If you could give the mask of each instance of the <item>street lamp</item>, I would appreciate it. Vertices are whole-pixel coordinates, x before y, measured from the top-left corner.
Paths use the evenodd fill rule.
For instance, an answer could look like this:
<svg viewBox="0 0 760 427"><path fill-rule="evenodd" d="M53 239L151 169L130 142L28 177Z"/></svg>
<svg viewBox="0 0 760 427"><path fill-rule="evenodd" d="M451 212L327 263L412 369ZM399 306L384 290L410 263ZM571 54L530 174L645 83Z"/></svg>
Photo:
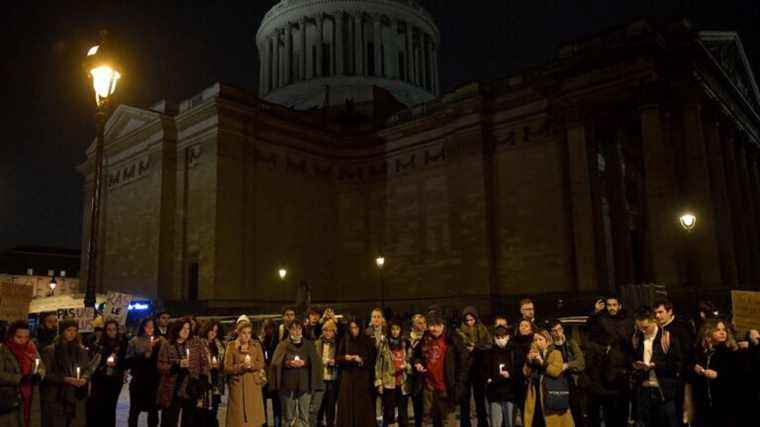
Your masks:
<svg viewBox="0 0 760 427"><path fill-rule="evenodd" d="M57 286L57 284L55 276L53 276L49 284L50 290L50 295L52 296Z"/></svg>
<svg viewBox="0 0 760 427"><path fill-rule="evenodd" d="M382 273L385 262L385 258L382 256L378 256L375 260L375 262L379 272L380 286L380 307L384 309L384 288L383 273Z"/></svg>
<svg viewBox="0 0 760 427"><path fill-rule="evenodd" d="M287 275L287 271L285 268L281 268L278 270L278 274L280 278L280 279L284 281Z"/></svg>
<svg viewBox="0 0 760 427"><path fill-rule="evenodd" d="M679 220L680 224L685 231L690 232L695 228L697 219L695 215L690 212L686 212L680 216Z"/></svg>
<svg viewBox="0 0 760 427"><path fill-rule="evenodd" d="M97 134L95 154L94 186L90 202L90 225L88 251L88 263L87 284L84 301L85 307L95 307L96 300L97 256L97 240L99 227L100 203L102 187L104 140L104 128L110 108L110 101L121 75L110 45L106 41L107 34L104 30L101 34L101 43L89 49L84 64L84 68L92 82L97 108L95 117Z"/></svg>

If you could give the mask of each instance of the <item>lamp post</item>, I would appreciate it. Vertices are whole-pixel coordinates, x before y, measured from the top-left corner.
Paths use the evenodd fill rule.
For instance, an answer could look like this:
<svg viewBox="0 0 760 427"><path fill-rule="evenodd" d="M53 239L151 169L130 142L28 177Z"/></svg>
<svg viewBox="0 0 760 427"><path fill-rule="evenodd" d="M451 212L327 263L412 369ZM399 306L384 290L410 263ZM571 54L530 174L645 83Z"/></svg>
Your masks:
<svg viewBox="0 0 760 427"><path fill-rule="evenodd" d="M385 263L385 258L382 256L378 256L375 260L375 262L379 272L380 286L380 307L384 309L384 290L383 271L383 267Z"/></svg>
<svg viewBox="0 0 760 427"><path fill-rule="evenodd" d="M681 226L685 231L690 232L695 228L697 219L693 213L689 212L684 212L679 218L679 222Z"/></svg>
<svg viewBox="0 0 760 427"><path fill-rule="evenodd" d="M106 33L104 30L101 34L101 43L93 47L88 51L84 66L92 82L96 100L97 110L95 117L97 133L95 152L94 186L90 202L90 224L88 248L87 279L87 285L84 300L85 307L95 307L96 299L97 262L99 221L102 186L104 139L104 128L110 108L110 101L121 75L110 47L106 41Z"/></svg>
<svg viewBox="0 0 760 427"><path fill-rule="evenodd" d="M50 292L50 296L54 296L54 292L57 286L57 284L55 276L52 276L51 280L49 284Z"/></svg>

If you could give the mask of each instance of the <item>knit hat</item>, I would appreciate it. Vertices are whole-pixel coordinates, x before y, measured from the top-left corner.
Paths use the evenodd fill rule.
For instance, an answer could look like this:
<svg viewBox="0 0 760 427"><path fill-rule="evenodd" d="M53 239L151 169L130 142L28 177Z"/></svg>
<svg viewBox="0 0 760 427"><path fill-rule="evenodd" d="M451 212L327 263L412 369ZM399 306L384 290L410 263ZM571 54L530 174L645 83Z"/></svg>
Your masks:
<svg viewBox="0 0 760 427"><path fill-rule="evenodd" d="M249 318L247 315L243 314L244 315L239 316L236 322L236 324L243 322L251 323Z"/></svg>
<svg viewBox="0 0 760 427"><path fill-rule="evenodd" d="M71 327L75 327L78 331L78 323L76 320L72 319L65 319L59 322L59 331L62 332Z"/></svg>
<svg viewBox="0 0 760 427"><path fill-rule="evenodd" d="M442 325L445 323L442 316L441 316L440 312L436 311L431 311L427 314L426 319L428 326L435 325Z"/></svg>

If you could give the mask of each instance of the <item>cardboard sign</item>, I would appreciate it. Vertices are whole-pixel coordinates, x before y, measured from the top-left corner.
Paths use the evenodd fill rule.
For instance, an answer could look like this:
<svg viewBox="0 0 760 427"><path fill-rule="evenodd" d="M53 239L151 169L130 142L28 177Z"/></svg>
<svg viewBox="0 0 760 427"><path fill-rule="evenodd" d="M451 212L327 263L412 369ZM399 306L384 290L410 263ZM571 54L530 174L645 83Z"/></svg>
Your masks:
<svg viewBox="0 0 760 427"><path fill-rule="evenodd" d="M760 329L760 292L746 291L737 291L731 290L732 299L733 321L737 330L737 338L742 337L747 333L749 329Z"/></svg>
<svg viewBox="0 0 760 427"><path fill-rule="evenodd" d="M122 327L126 324L128 311L128 307L132 299L132 295L108 291L103 311L103 316L105 320L116 319Z"/></svg>
<svg viewBox="0 0 760 427"><path fill-rule="evenodd" d="M75 308L59 309L57 313L59 321L65 319L73 319L77 321L80 334L81 333L87 333L95 331L92 324L95 317L95 313L94 308L90 307L85 308Z"/></svg>
<svg viewBox="0 0 760 427"><path fill-rule="evenodd" d="M5 320L10 322L18 320L26 320L29 309L29 304L32 298L33 292L33 287L24 284L12 283L7 282L0 284L0 320Z"/></svg>

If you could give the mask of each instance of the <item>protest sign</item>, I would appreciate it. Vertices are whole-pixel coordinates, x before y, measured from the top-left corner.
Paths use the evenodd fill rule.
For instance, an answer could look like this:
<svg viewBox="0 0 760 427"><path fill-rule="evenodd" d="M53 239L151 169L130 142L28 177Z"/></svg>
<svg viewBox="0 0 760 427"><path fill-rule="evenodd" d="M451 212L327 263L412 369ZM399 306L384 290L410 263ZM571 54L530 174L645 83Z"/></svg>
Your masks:
<svg viewBox="0 0 760 427"><path fill-rule="evenodd" d="M94 332L93 323L95 316L94 308L90 307L85 308L73 308L59 309L57 313L59 321L65 319L72 319L77 321L80 334L81 333Z"/></svg>
<svg viewBox="0 0 760 427"><path fill-rule="evenodd" d="M739 337L745 336L749 329L760 329L760 292L746 291L741 291L731 290L733 319Z"/></svg>
<svg viewBox="0 0 760 427"><path fill-rule="evenodd" d="M26 320L28 314L29 306L33 293L33 288L27 285L17 283L7 282L0 284L0 319L11 322L17 320Z"/></svg>
<svg viewBox="0 0 760 427"><path fill-rule="evenodd" d="M113 319L118 321L120 326L124 326L126 323L129 303L131 302L132 296L127 294L109 291L107 294L103 312L103 316L105 320Z"/></svg>

